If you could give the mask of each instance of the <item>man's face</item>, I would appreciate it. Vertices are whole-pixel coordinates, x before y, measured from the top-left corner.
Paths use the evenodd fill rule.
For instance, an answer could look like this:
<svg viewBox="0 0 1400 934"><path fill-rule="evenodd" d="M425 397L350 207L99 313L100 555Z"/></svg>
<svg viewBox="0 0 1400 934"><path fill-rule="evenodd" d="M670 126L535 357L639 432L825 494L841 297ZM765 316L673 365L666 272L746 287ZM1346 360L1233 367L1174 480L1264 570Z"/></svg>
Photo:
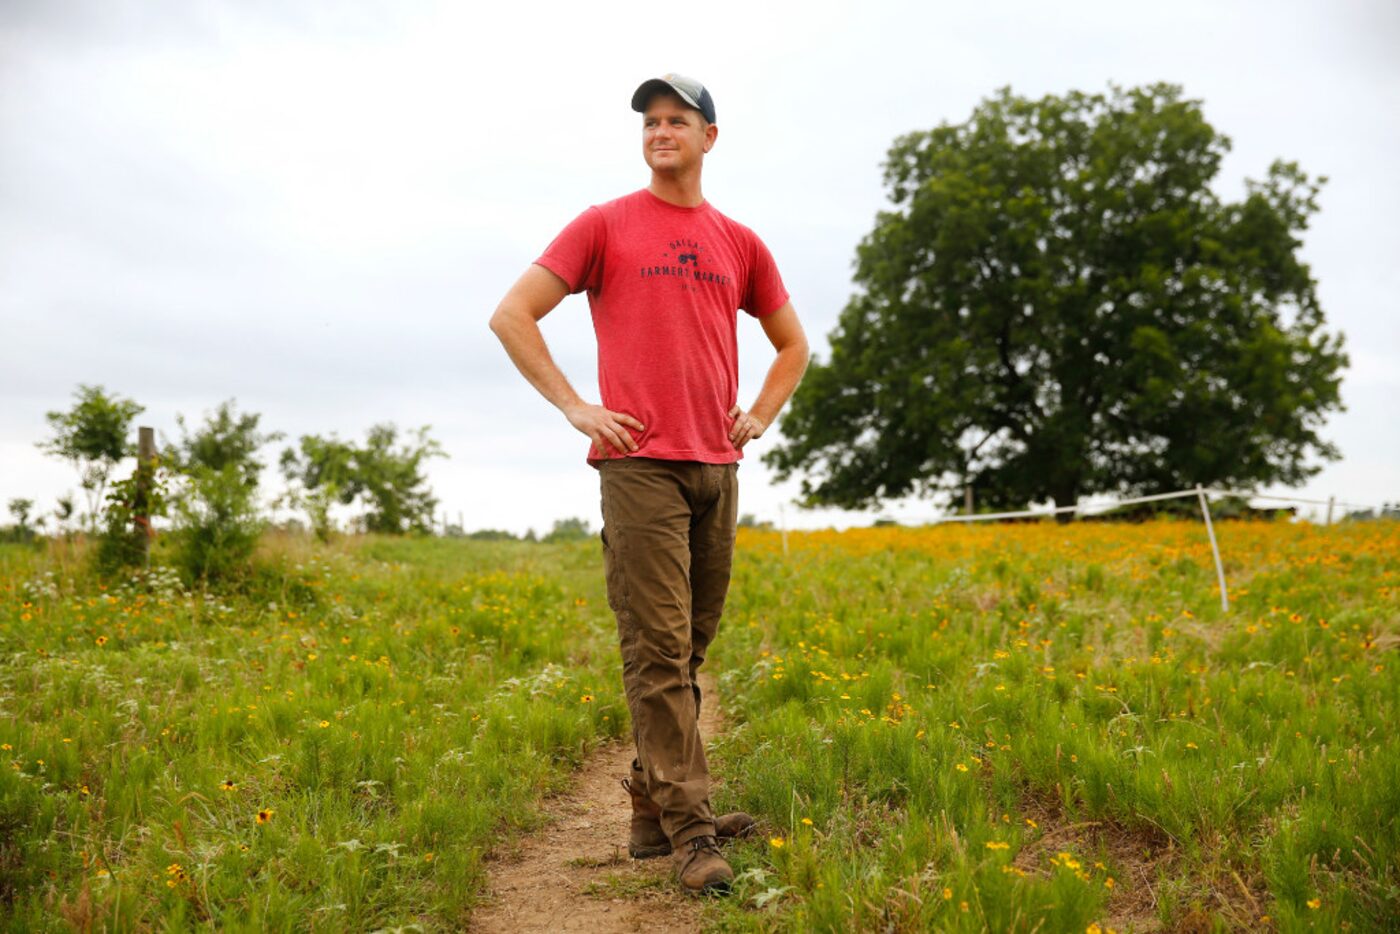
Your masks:
<svg viewBox="0 0 1400 934"><path fill-rule="evenodd" d="M645 161L654 172L674 174L700 167L704 153L709 151L717 135L717 127L706 122L700 113L671 94L655 94L648 103L643 118L643 148Z"/></svg>

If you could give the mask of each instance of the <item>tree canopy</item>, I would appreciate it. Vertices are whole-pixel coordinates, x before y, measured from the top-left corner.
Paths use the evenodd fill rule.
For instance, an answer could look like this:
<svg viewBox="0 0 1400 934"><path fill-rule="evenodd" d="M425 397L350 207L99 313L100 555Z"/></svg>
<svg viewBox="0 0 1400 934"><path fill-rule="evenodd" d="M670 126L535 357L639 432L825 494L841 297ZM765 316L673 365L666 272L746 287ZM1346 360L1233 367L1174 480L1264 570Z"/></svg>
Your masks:
<svg viewBox="0 0 1400 934"><path fill-rule="evenodd" d="M182 437L179 443L166 446L166 458L177 470L188 474L203 470L218 472L226 470L236 471L245 485L253 489L259 485L263 464L257 456L262 447L283 437L281 432L264 433L257 430L262 416L257 413L238 413L236 400L230 399L219 405L214 412L206 414L204 423L191 433L183 416L177 414L176 418Z"/></svg>
<svg viewBox="0 0 1400 934"><path fill-rule="evenodd" d="M362 519L366 531L396 534L413 531L425 532L431 529L433 511L437 502L428 486L424 468L429 458L446 456L438 442L430 437L428 425L406 433L401 444L399 430L392 423L372 426L362 447L331 436L303 435L297 448L284 450L279 465L293 491L287 501L306 507L317 534L325 538L330 528L328 510L332 501L347 505L358 503L365 509Z"/></svg>
<svg viewBox="0 0 1400 934"><path fill-rule="evenodd" d="M75 394L76 401L69 411L50 411L45 415L53 433L51 438L36 445L46 454L67 460L79 471L81 485L88 497L89 507L86 519L90 527L95 528L99 511L111 473L123 459L136 453L130 437L131 424L145 408L131 400L108 394L102 386L80 384Z"/></svg>
<svg viewBox="0 0 1400 934"><path fill-rule="evenodd" d="M1263 181L1248 181L1242 201L1226 201L1211 188L1230 145L1176 85L1160 84L1102 95L1073 92L1029 101L1005 89L980 104L966 122L901 136L889 151L883 175L892 203L857 249L854 294L830 337L830 359L813 363L780 427L784 440L764 457L782 479L800 473L807 503L868 509L889 498L973 488L980 503L1005 508L1049 500L1067 506L1088 492L1140 493L1200 484L1300 483L1339 453L1318 434L1327 412L1340 408L1342 338L1327 333L1311 270L1297 255L1323 179L1312 180L1294 163L1275 161Z"/></svg>

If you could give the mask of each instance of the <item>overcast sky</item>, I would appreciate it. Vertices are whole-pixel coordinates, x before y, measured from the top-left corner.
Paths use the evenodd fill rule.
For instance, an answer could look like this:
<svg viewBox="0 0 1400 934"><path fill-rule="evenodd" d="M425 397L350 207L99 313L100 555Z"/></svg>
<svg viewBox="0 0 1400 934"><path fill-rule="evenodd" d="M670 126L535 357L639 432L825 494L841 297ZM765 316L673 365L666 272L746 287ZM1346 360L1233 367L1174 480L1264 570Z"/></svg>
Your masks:
<svg viewBox="0 0 1400 934"><path fill-rule="evenodd" d="M0 24L0 500L30 496L46 509L77 481L68 465L42 457L46 411L67 408L78 383L95 383L147 406L140 422L174 435L176 412L195 419L230 397L274 430L359 437L375 422L430 426L449 454L429 471L443 509L470 528L547 529L555 518L581 516L599 526L597 476L583 461L588 442L518 376L485 323L503 293L565 223L585 207L642 187L648 180L629 94L642 79L672 70L699 77L714 93L721 135L706 164L704 193L716 207L756 229L771 247L818 354L849 295L853 250L885 202L879 163L897 134L965 120L978 101L1006 85L1026 97L1170 80L1204 103L1205 117L1234 141L1216 189L1233 200L1278 157L1330 178L1304 245L1331 328L1345 333L1352 364L1342 387L1346 409L1324 431L1344 454L1297 494L1369 504L1400 500L1400 226L1400 5L1390 0L1314 2L894 3L578 3L457 4L186 0L3 0ZM795 484L775 485L757 456L776 441L776 430L750 446L741 471L743 511L796 526L868 524L872 515L794 509ZM595 348L584 297L571 297L543 322L557 360L580 391L596 400ZM741 315L741 404L752 402L772 353L756 323ZM922 500L884 510L903 519L935 515L935 504Z"/></svg>

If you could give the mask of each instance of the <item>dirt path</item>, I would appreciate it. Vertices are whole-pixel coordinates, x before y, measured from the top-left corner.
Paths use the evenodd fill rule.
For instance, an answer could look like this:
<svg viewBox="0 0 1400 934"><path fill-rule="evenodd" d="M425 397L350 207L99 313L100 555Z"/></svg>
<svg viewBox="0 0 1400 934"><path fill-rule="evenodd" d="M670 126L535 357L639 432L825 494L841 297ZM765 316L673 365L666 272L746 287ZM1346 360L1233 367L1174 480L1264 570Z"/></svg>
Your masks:
<svg viewBox="0 0 1400 934"><path fill-rule="evenodd" d="M635 861L627 853L631 801L619 783L628 773L634 752L629 742L603 746L576 772L570 790L544 802L549 824L521 842L518 852L510 854L494 867L491 882L492 901L474 914L470 930L477 933L548 931L554 934L699 930L700 905L677 890L669 857ZM699 723L703 738L718 734L721 724L714 679L703 673L699 678L706 702Z"/></svg>

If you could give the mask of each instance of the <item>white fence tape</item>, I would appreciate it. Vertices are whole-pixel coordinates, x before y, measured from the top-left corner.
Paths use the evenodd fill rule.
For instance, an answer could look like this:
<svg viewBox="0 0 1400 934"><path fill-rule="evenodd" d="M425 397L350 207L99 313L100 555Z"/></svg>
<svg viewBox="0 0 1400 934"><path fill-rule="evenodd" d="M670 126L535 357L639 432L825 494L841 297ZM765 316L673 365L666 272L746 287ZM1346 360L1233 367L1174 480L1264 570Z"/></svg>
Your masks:
<svg viewBox="0 0 1400 934"><path fill-rule="evenodd" d="M1251 491L1198 487L1190 489L1123 499L1108 503L1067 506L1009 512L963 515L945 515L926 520L923 524L939 524L951 522L970 522L1019 518L1043 518L1065 513L1082 512L1088 514L1104 512L1124 506L1179 498L1196 497L1200 493L1213 497L1233 497L1251 500L1257 499L1327 506L1338 506L1350 509L1373 509L1377 507L1331 500L1318 500L1295 497L1256 493ZM920 524L916 521L907 521L900 524Z"/></svg>
<svg viewBox="0 0 1400 934"><path fill-rule="evenodd" d="M1334 499L1324 500L1318 500L1287 496L1280 496L1242 491L1224 490L1209 490L1206 492L1215 494L1238 496L1251 499L1260 499L1328 506L1340 506L1345 508L1362 510L1367 509L1379 511L1375 506L1369 505L1341 502Z"/></svg>
<svg viewBox="0 0 1400 934"><path fill-rule="evenodd" d="M1197 496L1197 490L1193 489L1126 499L1112 503L1089 506L1076 505L1033 510L980 514L943 516L929 520L928 524L939 524L947 522L969 522L1017 518L1050 517L1058 514L1076 512L1083 510L1109 510L1120 506L1178 498ZM1216 494L1223 491L1207 489L1206 494Z"/></svg>
<svg viewBox="0 0 1400 934"><path fill-rule="evenodd" d="M1213 529L1207 497L1234 497L1250 500L1260 499L1281 502L1301 503L1327 506L1330 525L1332 507L1339 506L1351 509L1374 509L1374 507L1338 502L1334 499L1325 501L1229 489L1205 488L1198 485L1193 489L1129 498L1106 504L1078 505L1019 511L981 514L940 516L923 523L930 525L948 523L990 521L1020 518L1046 518L1065 513L1100 513L1124 506L1189 497L1198 497L1215 561L1222 609L1225 613L1229 611L1228 595L1222 560ZM786 551L786 529L784 528L784 551Z"/></svg>

